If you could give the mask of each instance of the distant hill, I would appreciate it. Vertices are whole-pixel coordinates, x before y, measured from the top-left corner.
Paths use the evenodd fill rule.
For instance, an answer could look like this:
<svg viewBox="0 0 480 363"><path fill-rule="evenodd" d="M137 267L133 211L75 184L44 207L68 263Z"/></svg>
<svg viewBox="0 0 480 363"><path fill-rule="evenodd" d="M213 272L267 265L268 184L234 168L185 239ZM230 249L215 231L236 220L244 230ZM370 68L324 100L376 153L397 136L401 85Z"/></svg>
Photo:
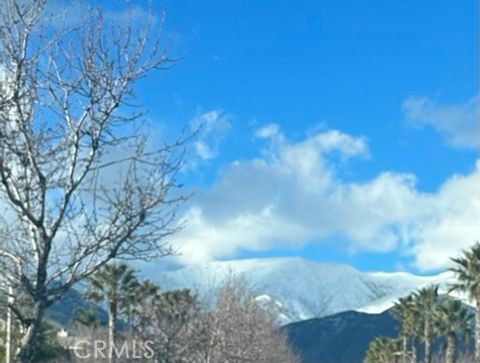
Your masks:
<svg viewBox="0 0 480 363"><path fill-rule="evenodd" d="M70 289L63 297L49 308L46 317L64 327L68 326L72 321L77 310L88 310L93 309L96 311L98 319L102 322L108 322L108 315L102 308L96 305L92 304L85 300L81 293L75 289Z"/></svg>
<svg viewBox="0 0 480 363"><path fill-rule="evenodd" d="M349 311L322 318L317 318L290 324L283 328L287 333L291 344L296 352L300 354L303 363L361 363L369 344L377 336L395 337L399 330L399 324L388 311L380 314L370 314L353 311Z"/></svg>
<svg viewBox="0 0 480 363"><path fill-rule="evenodd" d="M362 363L370 342L376 337L382 336L387 337L393 337L398 336L400 325L389 310L379 314L371 314L353 311L344 312L326 317L297 322L285 326L281 329L286 332L293 349L300 355L302 363ZM460 351L473 352L473 337L466 346L460 342L458 347ZM443 339L435 339L433 346L433 352L441 352L444 343ZM423 344L419 343L417 349L419 358L423 358Z"/></svg>

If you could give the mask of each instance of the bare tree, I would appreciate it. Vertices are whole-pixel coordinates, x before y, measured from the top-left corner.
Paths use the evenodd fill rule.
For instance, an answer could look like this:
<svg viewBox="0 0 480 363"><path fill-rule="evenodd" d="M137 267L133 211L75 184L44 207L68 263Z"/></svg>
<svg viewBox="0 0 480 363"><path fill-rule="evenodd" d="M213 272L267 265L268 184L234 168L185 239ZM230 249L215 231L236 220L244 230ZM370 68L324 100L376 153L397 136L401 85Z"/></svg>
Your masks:
<svg viewBox="0 0 480 363"><path fill-rule="evenodd" d="M178 205L184 198L178 194L176 176L181 165L183 140L178 140L154 150L150 148L137 113L130 106L133 96L133 84L150 71L168 66L169 62L156 40L150 38L154 16L145 19L145 27L140 29L129 20L119 25L107 24L99 9L91 8L84 12L82 20L72 27L62 25L61 16L45 14L46 0L4 0L0 6L0 203L3 217L0 223L0 268L3 285L13 287L16 301L8 305L22 325L22 335L18 358L22 362L32 362L32 350L37 341L42 319L46 310L77 282L89 276L114 258L143 259L167 255L172 253L164 238L175 232L172 222ZM22 298L27 304L18 304Z"/></svg>
<svg viewBox="0 0 480 363"><path fill-rule="evenodd" d="M264 304L260 305L255 299L251 288L243 280L233 277L220 287L218 297L214 306L202 306L188 290L164 292L159 295L142 309L137 312L145 323L135 330L137 341L150 342L155 361L163 363L236 363L240 362L281 363L298 363L298 359L289 346L286 336L278 329L276 310Z"/></svg>
<svg viewBox="0 0 480 363"><path fill-rule="evenodd" d="M255 300L252 288L241 279L232 278L220 289L215 310L210 316L209 323L209 340L204 352L204 362L213 363L253 362L260 363L276 362L281 363L295 363L299 360L291 350L286 337L276 328L276 313L274 307L262 306Z"/></svg>

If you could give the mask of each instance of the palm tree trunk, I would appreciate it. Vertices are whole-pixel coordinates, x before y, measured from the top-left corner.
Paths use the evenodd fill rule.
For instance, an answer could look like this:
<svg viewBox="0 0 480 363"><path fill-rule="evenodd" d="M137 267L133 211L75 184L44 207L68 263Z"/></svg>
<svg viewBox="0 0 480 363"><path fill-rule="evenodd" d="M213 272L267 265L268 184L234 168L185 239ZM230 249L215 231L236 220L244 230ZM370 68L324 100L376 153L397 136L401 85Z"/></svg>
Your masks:
<svg viewBox="0 0 480 363"><path fill-rule="evenodd" d="M480 295L476 297L476 316L475 337L475 352L474 359L475 363L480 363Z"/></svg>
<svg viewBox="0 0 480 363"><path fill-rule="evenodd" d="M108 344L109 342L108 349L109 359L110 363L115 361L115 357L113 355L114 348L116 337L116 327L118 311L117 310L117 303L113 301L110 302L109 314L108 319L109 317Z"/></svg>
<svg viewBox="0 0 480 363"><path fill-rule="evenodd" d="M445 363L455 363L456 353L456 335L453 333L449 333L447 337L447 343L445 359Z"/></svg>
<svg viewBox="0 0 480 363"><path fill-rule="evenodd" d="M407 363L407 352L408 338L405 334L402 339L403 339L402 342L402 361L403 363Z"/></svg>
<svg viewBox="0 0 480 363"><path fill-rule="evenodd" d="M425 321L424 330L425 350L425 360L424 358L425 363L431 363L432 359L431 345L430 328L430 319L426 317Z"/></svg>
<svg viewBox="0 0 480 363"><path fill-rule="evenodd" d="M412 349L411 363L417 363L418 358L417 357L417 339L414 337L412 340L412 344L411 351Z"/></svg>

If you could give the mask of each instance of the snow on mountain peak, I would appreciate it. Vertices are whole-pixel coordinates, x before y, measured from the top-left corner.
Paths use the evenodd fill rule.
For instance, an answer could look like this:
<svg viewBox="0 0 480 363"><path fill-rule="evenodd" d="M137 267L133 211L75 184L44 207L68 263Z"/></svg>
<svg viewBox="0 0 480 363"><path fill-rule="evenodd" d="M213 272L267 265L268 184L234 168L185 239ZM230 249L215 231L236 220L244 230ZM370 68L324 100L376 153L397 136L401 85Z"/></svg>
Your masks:
<svg viewBox="0 0 480 363"><path fill-rule="evenodd" d="M184 267L178 270L163 272L157 275L157 282L165 289L192 288L202 297L211 298L218 286L228 277L237 276L247 281L258 295L257 302L273 301L280 309L280 315L284 323L325 316L348 310L355 310L378 313L389 308L397 298L406 295L420 287L435 283L446 284L452 277L448 272L433 276L419 276L402 272L361 272L348 265L319 263L297 257L279 258L249 259L226 261L218 261Z"/></svg>

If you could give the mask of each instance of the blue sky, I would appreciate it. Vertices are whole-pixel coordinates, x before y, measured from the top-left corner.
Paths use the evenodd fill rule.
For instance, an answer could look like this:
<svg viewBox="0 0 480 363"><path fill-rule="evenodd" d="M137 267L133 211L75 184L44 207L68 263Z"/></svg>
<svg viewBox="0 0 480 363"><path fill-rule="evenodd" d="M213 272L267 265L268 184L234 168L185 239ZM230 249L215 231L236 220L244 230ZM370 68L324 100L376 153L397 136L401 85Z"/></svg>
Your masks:
<svg viewBox="0 0 480 363"><path fill-rule="evenodd" d="M185 186L196 193L184 210L185 218L194 223L173 241L186 249L184 262L217 259L298 255L321 261L349 263L363 270L393 270L432 271L444 267L448 256L480 238L480 232L472 221L480 212L477 182L480 178L476 163L478 156L478 2L441 0L365 1L345 0L305 1L236 1L168 0L154 6L156 13L165 12L164 32L171 55L180 59L172 69L152 74L138 85L139 97L160 137L172 138L182 128L203 124L204 128L190 150L190 159L183 175Z"/></svg>

